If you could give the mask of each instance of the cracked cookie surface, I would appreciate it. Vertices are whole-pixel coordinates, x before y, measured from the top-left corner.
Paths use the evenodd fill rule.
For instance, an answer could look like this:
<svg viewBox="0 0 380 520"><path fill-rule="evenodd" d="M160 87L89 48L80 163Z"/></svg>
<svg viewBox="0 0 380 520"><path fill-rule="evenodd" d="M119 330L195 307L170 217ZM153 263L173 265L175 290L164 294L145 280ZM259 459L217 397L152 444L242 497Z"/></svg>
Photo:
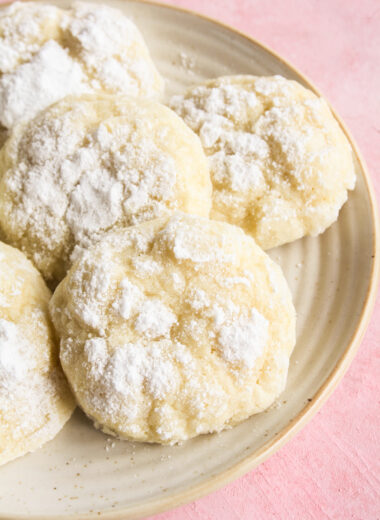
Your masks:
<svg viewBox="0 0 380 520"><path fill-rule="evenodd" d="M12 128L19 120L33 118L38 111L69 95L77 95L85 93L101 93L159 98L162 94L164 83L150 57L149 52L141 35L134 23L118 10L107 6L75 1L69 9L61 9L51 5L29 2L16 2L8 7L0 10L0 124L7 128Z"/></svg>
<svg viewBox="0 0 380 520"><path fill-rule="evenodd" d="M347 191L355 187L355 174L351 148L346 137L331 113L326 102L296 82L288 80L280 76L269 77L241 76L222 77L188 89L183 95L173 96L169 104L199 136L209 160L213 191L213 202L211 218L228 222L240 226L255 239L260 246L267 249L310 235L314 236L322 232L336 220L340 209L347 199Z"/></svg>
<svg viewBox="0 0 380 520"><path fill-rule="evenodd" d="M169 214L175 209L208 217L211 204L211 185L207 161L198 138L173 111L156 102L140 99L106 96L81 96L63 100L42 112L35 118L14 128L10 137L0 152L0 224L7 242L23 250L48 280L60 281L76 253L99 238L104 231L116 226L127 226Z"/></svg>
<svg viewBox="0 0 380 520"><path fill-rule="evenodd" d="M51 315L61 341L60 353L61 363L81 407L104 431L132 440L172 444L201 434L223 430L267 408L282 391L286 382L289 360L295 341L295 312L288 286L280 268L240 229L224 223L179 213L105 235L100 242L83 253L56 290L50 304Z"/></svg>
<svg viewBox="0 0 380 520"><path fill-rule="evenodd" d="M39 273L20 251L0 242L0 465L15 458L35 450L54 437L70 417L75 407L74 400L60 366L58 356L58 343L49 317L48 304L51 294Z"/></svg>

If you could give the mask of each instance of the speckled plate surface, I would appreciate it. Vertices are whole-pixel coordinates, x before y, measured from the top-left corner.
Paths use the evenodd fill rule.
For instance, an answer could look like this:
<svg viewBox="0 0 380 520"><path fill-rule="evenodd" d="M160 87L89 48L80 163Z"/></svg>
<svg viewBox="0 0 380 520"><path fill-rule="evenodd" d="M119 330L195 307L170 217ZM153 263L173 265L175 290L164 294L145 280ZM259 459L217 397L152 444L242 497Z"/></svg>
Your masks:
<svg viewBox="0 0 380 520"><path fill-rule="evenodd" d="M0 519L110 518L124 520L146 516L194 499L213 490L254 467L275 451L309 420L333 390L352 360L368 321L376 289L379 269L378 228L374 197L365 168L354 145L358 180L357 187L342 210L338 222L319 238L306 238L271 251L272 258L281 264L292 290L298 315L298 341L292 357L287 388L279 400L270 410L218 435L203 436L176 447L164 447L116 441L95 430L79 410L56 438L38 451L0 468ZM316 90L301 74L265 47L232 29L197 15L169 7L131 1L109 0L109 4L118 7L133 18L144 35L160 71L167 79L167 96L205 78L234 73L251 73L261 75L280 74L299 81L311 89ZM60 6L69 2L57 1Z"/></svg>

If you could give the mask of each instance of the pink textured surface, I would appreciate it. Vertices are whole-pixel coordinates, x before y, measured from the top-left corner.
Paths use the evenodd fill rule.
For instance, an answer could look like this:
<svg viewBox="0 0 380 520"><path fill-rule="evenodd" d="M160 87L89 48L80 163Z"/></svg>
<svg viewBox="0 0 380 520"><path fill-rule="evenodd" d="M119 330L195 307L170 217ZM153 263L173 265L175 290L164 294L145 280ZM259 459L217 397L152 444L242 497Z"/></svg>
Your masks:
<svg viewBox="0 0 380 520"><path fill-rule="evenodd" d="M296 437L266 462L240 479L207 497L172 511L150 518L150 520L326 520L375 520L380 518L380 418L378 406L380 391L380 338L380 298L378 298L371 321L357 356L337 390L318 414ZM166 2L198 11L230 24L267 44L290 61L313 80L331 102L349 126L363 154L371 173L377 196L380 201L380 66L380 0L211 0L174 0Z"/></svg>
<svg viewBox="0 0 380 520"><path fill-rule="evenodd" d="M380 391L380 298L378 298L371 321L357 356L338 388L323 408L297 436L266 462L240 479L213 494L180 508L151 518L155 520L322 520L375 520L380 518L380 417L378 408ZM370 170L377 195L380 201L380 0L211 0L171 0L166 3L195 10L234 26L266 44L290 61L313 80L337 110L349 127L360 148Z"/></svg>

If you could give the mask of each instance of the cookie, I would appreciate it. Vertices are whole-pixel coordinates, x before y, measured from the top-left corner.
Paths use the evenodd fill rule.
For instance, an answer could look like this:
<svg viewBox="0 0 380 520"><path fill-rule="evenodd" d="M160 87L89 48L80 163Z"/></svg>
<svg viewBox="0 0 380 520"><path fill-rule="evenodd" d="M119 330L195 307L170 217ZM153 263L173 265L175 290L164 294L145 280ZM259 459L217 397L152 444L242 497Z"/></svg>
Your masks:
<svg viewBox="0 0 380 520"><path fill-rule="evenodd" d="M58 353L58 345L48 313L48 304L51 294L39 273L20 251L0 242L0 465L36 449L55 437L70 417L75 406L73 398L59 364Z"/></svg>
<svg viewBox="0 0 380 520"><path fill-rule="evenodd" d="M67 98L48 108L32 120L16 126L0 152L0 224L7 242L23 250L48 280L60 280L70 265L74 253L98 239L103 232L115 226L127 226L169 214L176 210L208 216L211 205L211 185L207 161L199 139L175 113L157 102L140 99L95 95L76 98Z"/></svg>
<svg viewBox="0 0 380 520"><path fill-rule="evenodd" d="M296 82L280 77L229 76L211 80L202 85L190 88L184 95L173 96L169 104L200 137L209 161L213 186L213 202L211 218L228 222L240 226L257 241L260 246L267 249L310 235L314 236L320 234L336 220L340 209L347 199L347 191L355 187L355 174L351 148L343 132L331 113L326 102Z"/></svg>
<svg viewBox="0 0 380 520"><path fill-rule="evenodd" d="M10 6L0 10L0 124L8 128L13 127L19 120L33 118L38 111L67 96L98 92L111 94L156 97L162 94L164 84L150 57L147 47L137 27L122 12L104 5L77 2L68 10L45 4L29 2L15 2Z"/></svg>
<svg viewBox="0 0 380 520"><path fill-rule="evenodd" d="M289 360L295 341L295 312L288 286L280 268L242 230L231 225L181 213L108 234L98 243L83 253L57 288L50 303L50 310L57 333L61 337L60 357L62 366L81 407L104 431L130 440L171 444L202 434L218 431L231 426L267 408L282 391L286 382Z"/></svg>

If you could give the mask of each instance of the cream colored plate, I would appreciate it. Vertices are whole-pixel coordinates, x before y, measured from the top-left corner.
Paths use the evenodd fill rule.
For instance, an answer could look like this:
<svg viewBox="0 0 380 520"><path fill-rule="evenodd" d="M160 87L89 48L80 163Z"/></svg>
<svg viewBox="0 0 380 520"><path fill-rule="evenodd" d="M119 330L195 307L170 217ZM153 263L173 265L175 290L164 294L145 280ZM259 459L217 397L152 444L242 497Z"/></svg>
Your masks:
<svg viewBox="0 0 380 520"><path fill-rule="evenodd" d="M366 326L374 296L378 271L378 253L375 239L377 232L374 197L362 162L356 151L358 184L342 211L338 222L319 238L307 238L272 251L270 256L281 264L292 290L298 314L298 342L292 357L288 385L279 402L270 410L218 435L203 436L177 447L162 447L109 440L95 429L79 410L56 439L38 451L0 468L0 518L108 518L127 519L141 517L170 508L209 492L254 467L275 451L311 418L332 391L352 360ZM225 74L248 73L261 75L280 74L297 80L315 90L303 76L268 49L231 29L197 15L168 7L120 0L113 0L108 3L118 7L134 18L145 37L161 73L167 78L167 94L180 91L186 86L204 79ZM194 70L188 67L194 60Z"/></svg>

